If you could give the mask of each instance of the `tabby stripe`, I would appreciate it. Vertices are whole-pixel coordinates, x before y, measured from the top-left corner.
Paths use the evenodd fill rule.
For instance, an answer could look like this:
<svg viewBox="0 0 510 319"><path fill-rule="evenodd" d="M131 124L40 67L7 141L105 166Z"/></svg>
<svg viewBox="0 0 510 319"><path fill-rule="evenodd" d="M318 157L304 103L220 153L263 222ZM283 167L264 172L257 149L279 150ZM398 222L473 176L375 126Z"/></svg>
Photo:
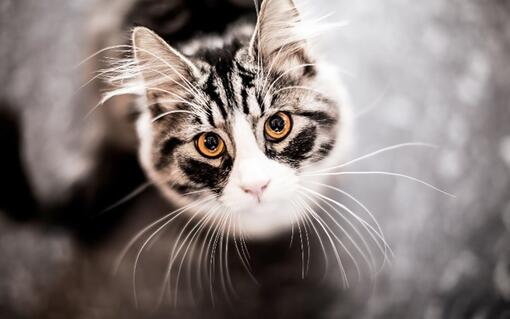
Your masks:
<svg viewBox="0 0 510 319"><path fill-rule="evenodd" d="M176 148L184 143L183 141L177 138L169 138L171 139L165 141L161 147L160 150L160 156L158 160L155 165L156 170L160 170L164 168L170 164L172 158L172 154Z"/></svg>
<svg viewBox="0 0 510 319"><path fill-rule="evenodd" d="M218 88L214 83L214 72L211 72L207 81L207 85L206 90L207 93L216 104L220 110L221 113L224 119L227 119L227 114L220 96L217 92Z"/></svg>
<svg viewBox="0 0 510 319"><path fill-rule="evenodd" d="M337 121L335 118L324 112L320 111L304 111L302 112L297 112L296 114L298 115L307 117L315 121L320 124L327 125L325 126L330 126L334 125Z"/></svg>
<svg viewBox="0 0 510 319"><path fill-rule="evenodd" d="M230 109L233 109L233 106L231 104L235 97L234 90L232 84L233 83L232 79L229 75L229 73L224 73L226 74L220 74L220 79L221 79L228 105Z"/></svg>
<svg viewBox="0 0 510 319"><path fill-rule="evenodd" d="M264 115L265 110L265 106L263 100L263 95L262 97L259 93L257 96L257 100L261 111L261 115Z"/></svg>
<svg viewBox="0 0 510 319"><path fill-rule="evenodd" d="M227 156L222 162L220 167L216 167L205 162L196 160L192 158L183 158L179 160L179 167L193 183L206 186L216 193L220 192L219 187L223 183L225 182L231 169L233 163L231 158Z"/></svg>
<svg viewBox="0 0 510 319"><path fill-rule="evenodd" d="M200 190L200 188L192 185L187 185L179 184L169 183L169 185L172 189L181 194L189 193L190 192Z"/></svg>
<svg viewBox="0 0 510 319"><path fill-rule="evenodd" d="M298 167L300 162L305 160L309 157L308 153L313 150L314 145L317 137L317 131L315 126L311 126L304 129L295 136L288 144L280 154L276 155L280 158L288 161L290 165L294 167Z"/></svg>
<svg viewBox="0 0 510 319"><path fill-rule="evenodd" d="M212 111L212 107L213 106L209 105L206 111L207 113L207 119L210 125L214 127L216 127L215 122L214 124L214 119Z"/></svg>
<svg viewBox="0 0 510 319"><path fill-rule="evenodd" d="M247 90L246 88L242 88L241 91L242 104L243 108L243 112L248 115L250 112L248 105L248 100L247 102L248 96Z"/></svg>
<svg viewBox="0 0 510 319"><path fill-rule="evenodd" d="M241 79L244 87L251 87L253 86L253 82L255 78L255 75L251 72L246 69L243 65L236 61L236 68L237 66L239 76Z"/></svg>

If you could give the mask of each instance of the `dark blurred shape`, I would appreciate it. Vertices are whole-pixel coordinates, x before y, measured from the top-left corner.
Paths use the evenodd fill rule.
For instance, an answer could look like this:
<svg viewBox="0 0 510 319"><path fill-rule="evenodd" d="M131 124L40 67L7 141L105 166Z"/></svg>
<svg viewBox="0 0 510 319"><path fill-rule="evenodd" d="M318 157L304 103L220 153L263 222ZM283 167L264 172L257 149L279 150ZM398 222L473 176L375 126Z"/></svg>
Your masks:
<svg viewBox="0 0 510 319"><path fill-rule="evenodd" d="M230 24L240 19L249 17L254 21L255 15L254 1L248 0L235 1L217 0L180 0L170 1L148 0L142 0L137 2L128 14L126 21L126 26L128 29L134 25L147 27L155 31L167 41L170 43L175 43L188 40L194 36L202 34L222 34Z"/></svg>
<svg viewBox="0 0 510 319"><path fill-rule="evenodd" d="M0 143L2 150L0 158L0 211L4 211L11 218L18 221L25 221L30 219L36 215L36 203L31 190L21 156L20 141L21 143L19 121L18 116L5 105L7 103L0 101Z"/></svg>

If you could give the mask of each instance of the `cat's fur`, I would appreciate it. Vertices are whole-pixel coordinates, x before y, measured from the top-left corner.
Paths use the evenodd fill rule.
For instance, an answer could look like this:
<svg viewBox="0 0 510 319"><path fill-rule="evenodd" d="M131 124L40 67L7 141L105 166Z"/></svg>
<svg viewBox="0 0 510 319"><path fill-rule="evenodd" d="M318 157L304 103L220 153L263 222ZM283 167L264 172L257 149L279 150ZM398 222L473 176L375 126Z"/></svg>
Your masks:
<svg viewBox="0 0 510 319"><path fill-rule="evenodd" d="M150 178L171 201L182 206L189 204L196 206L184 210L187 214L204 217L206 223L234 233L243 233L252 238L266 238L289 229L308 214L302 207L307 198L300 195L304 178L301 174L315 171L337 161L347 143L348 111L342 88L336 74L313 54L309 42L310 29L306 27L292 1L267 0L262 3L256 26L245 23L236 24L222 36L206 36L194 39L174 49L153 32L143 27L135 28L132 35L133 59L116 68L112 83L122 79L122 85L106 97L129 93L139 94L140 114L137 124L140 141L139 152L142 164ZM276 112L285 112L291 116L293 125L289 136L277 143L267 140L264 136L264 123ZM196 151L195 139L201 132L215 132L225 141L226 151L220 158L208 159ZM268 185L259 199L242 190L262 183ZM222 220L223 216L234 220L234 228ZM318 189L313 184L306 184L307 188ZM209 218L208 213L220 216Z"/></svg>

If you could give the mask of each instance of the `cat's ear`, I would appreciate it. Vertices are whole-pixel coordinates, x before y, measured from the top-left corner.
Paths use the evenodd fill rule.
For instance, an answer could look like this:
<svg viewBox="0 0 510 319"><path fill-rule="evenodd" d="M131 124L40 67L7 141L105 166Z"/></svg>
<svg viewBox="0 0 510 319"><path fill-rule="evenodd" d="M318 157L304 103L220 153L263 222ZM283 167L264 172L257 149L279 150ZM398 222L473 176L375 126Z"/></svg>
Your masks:
<svg viewBox="0 0 510 319"><path fill-rule="evenodd" d="M305 64L310 63L311 59L308 57L307 42L301 28L302 24L298 10L292 0L264 0L261 6L255 31L251 41L251 52L254 57L261 57L264 63L273 65L277 67L287 68L292 65Z"/></svg>
<svg viewBox="0 0 510 319"><path fill-rule="evenodd" d="M137 68L143 77L148 97L172 94L174 99L182 98L189 89L188 83L198 74L198 70L194 64L183 55L169 45L154 32L144 27L137 27L133 30L132 37L132 43L134 56Z"/></svg>

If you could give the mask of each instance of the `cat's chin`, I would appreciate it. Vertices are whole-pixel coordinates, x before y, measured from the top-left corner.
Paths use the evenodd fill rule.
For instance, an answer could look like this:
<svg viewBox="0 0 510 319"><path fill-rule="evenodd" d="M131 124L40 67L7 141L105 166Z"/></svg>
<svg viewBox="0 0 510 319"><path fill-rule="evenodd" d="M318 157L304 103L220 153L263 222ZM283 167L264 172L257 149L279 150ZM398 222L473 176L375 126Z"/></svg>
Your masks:
<svg viewBox="0 0 510 319"><path fill-rule="evenodd" d="M240 229L242 231L243 235L252 240L260 240L269 239L291 230L292 224L297 223L295 208L290 204L283 202L262 202L251 206L239 209L234 212L239 217Z"/></svg>

